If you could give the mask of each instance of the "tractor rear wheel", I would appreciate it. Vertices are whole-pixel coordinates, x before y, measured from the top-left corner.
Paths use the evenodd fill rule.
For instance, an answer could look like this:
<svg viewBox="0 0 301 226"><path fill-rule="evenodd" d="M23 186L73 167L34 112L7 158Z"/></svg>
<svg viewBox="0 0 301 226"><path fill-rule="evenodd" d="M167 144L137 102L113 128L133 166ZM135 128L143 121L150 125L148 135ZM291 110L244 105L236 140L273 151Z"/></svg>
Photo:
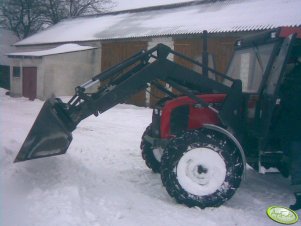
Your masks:
<svg viewBox="0 0 301 226"><path fill-rule="evenodd" d="M144 139L144 136L147 135L151 136L152 135L151 130L151 123L146 129L144 133L143 134L141 143L140 147L142 151L142 157L144 160L146 164L153 172L158 173L160 172L161 160L161 159L163 152L163 148L159 147L153 147L152 144L151 144Z"/></svg>
<svg viewBox="0 0 301 226"><path fill-rule="evenodd" d="M228 139L219 133L209 130L204 129L185 132L182 136L175 138L168 143L161 160L161 177L163 184L170 196L174 197L178 202L190 206L197 206L201 208L212 207L218 207L233 196L240 184L243 172L243 161L238 148Z"/></svg>

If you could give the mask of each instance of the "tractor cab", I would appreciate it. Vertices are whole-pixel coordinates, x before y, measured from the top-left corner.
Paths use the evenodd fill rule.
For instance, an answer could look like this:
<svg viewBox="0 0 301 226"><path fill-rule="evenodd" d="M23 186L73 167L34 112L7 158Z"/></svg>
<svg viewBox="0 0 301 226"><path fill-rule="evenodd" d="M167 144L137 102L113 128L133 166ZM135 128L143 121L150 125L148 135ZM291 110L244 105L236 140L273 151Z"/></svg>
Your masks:
<svg viewBox="0 0 301 226"><path fill-rule="evenodd" d="M283 155L283 145L280 139L282 135L277 129L278 126L283 97L282 93L283 89L293 89L293 87L288 87L286 83L287 78L297 65L301 63L301 28L294 29L290 28L281 28L242 40L238 40L235 45L235 51L226 74L235 79L240 79L242 83L243 100L241 121L243 128L242 130L244 134L241 141L245 149L248 161L254 168L259 169L260 164L268 168L277 166Z"/></svg>

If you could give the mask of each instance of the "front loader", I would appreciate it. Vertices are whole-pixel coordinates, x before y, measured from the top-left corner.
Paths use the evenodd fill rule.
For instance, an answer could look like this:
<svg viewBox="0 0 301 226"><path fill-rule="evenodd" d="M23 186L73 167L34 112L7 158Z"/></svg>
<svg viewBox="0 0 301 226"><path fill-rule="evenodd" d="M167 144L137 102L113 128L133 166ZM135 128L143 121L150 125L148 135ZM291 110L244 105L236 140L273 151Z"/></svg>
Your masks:
<svg viewBox="0 0 301 226"><path fill-rule="evenodd" d="M298 45L297 36L301 34L300 30L289 30L279 29L266 32L250 39L240 40L236 43L236 49L228 70L227 75L219 72L161 44L147 51L143 50L121 63L103 72L75 89L76 93L67 104L56 98L50 98L44 104L17 156L15 162L56 155L65 154L72 140L72 132L80 122L92 114L96 116L125 101L131 96L144 89L151 86L164 93L165 97L158 101L153 111L152 122L146 129L143 135L141 144L142 156L147 166L155 172L160 172L163 184L170 196L174 197L178 202L191 206L198 206L202 208L219 206L232 197L240 184L247 162L259 170L262 165L268 167L277 166L281 157L280 148L274 149L270 144L273 137L270 131L277 107L277 92L283 81L286 73L286 66L291 59L293 45ZM169 60L169 55L174 55L201 68L202 74L196 71ZM162 83L168 83L176 93L169 90ZM97 86L97 91L88 92L89 88ZM209 73L214 74L216 79L212 78ZM204 62L208 61L205 54Z"/></svg>

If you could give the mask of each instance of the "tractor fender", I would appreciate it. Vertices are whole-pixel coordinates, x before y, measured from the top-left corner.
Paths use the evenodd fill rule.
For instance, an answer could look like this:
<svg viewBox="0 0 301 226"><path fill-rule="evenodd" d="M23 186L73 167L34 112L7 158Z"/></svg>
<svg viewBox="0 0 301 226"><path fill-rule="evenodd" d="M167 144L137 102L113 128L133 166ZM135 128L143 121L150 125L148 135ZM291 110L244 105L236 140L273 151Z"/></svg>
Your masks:
<svg viewBox="0 0 301 226"><path fill-rule="evenodd" d="M240 143L233 134L228 131L225 129L219 126L212 124L203 124L203 128L204 128L216 131L223 134L233 142L239 150L242 158L244 170L243 168L243 177L245 180L246 172L246 158L245 153L243 149L243 148Z"/></svg>

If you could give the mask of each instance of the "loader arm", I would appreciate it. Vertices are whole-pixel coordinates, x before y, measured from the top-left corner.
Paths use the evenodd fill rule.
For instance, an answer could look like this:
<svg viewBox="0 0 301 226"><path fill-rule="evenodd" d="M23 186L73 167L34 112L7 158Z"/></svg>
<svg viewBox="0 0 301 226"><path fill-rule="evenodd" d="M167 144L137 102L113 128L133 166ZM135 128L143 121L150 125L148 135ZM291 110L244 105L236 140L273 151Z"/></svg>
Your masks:
<svg viewBox="0 0 301 226"><path fill-rule="evenodd" d="M235 117L239 109L242 94L241 87L241 81L233 79L188 57L174 51L161 43L151 50L139 52L130 58L94 77L90 80L80 86L76 87L76 93L68 103L63 103L59 98L51 98L46 101L24 143L16 158L15 162L55 155L64 154L67 150L72 140L72 132L81 121L93 114L96 116L106 111L116 105L123 102L133 95L149 86L153 83L158 86L160 81L168 83L176 90L194 100L203 107L208 107L216 111L225 125L236 128ZM227 82L221 83L200 74L195 71L169 60L168 57L171 53L200 67L206 67L207 71L213 72ZM219 112L203 100L194 94L204 91L202 90L227 94L223 107ZM96 92L88 94L87 90L92 86L94 86L102 84ZM174 95L163 87L160 89L167 95ZM232 103L234 98L237 103Z"/></svg>

